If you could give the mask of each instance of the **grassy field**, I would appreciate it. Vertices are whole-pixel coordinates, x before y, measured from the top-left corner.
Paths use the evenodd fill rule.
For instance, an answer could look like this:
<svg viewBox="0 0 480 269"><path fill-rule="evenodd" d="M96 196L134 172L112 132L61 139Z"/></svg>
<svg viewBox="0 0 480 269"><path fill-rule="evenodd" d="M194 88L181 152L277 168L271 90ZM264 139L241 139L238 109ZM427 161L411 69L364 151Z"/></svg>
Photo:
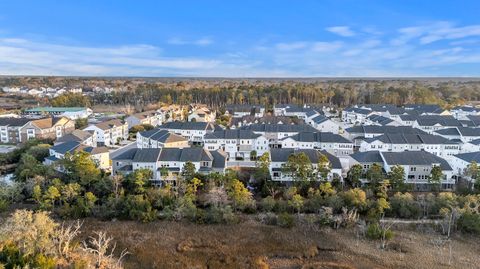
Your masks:
<svg viewBox="0 0 480 269"><path fill-rule="evenodd" d="M480 262L478 238L456 236L452 241L451 256L449 245L439 246L436 242L440 235L428 228L408 227L396 231L396 237L389 245L387 250L378 249L379 242L371 241L358 237L354 229L333 230L329 228L319 228L301 224L291 229L265 225L250 218L239 224L231 225L199 225L183 222L160 221L144 224L128 221L114 221L104 222L90 219L85 221L83 234L86 235L96 230L104 230L114 237L117 243L117 251L127 247L131 254L125 260L125 268L275 268L424 268L478 268Z"/></svg>

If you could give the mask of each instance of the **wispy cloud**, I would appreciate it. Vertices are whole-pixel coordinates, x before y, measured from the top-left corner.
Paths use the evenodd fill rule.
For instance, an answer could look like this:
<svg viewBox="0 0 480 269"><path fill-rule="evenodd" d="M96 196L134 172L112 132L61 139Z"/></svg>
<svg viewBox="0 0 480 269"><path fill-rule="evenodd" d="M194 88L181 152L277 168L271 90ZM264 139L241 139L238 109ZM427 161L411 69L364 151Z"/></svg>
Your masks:
<svg viewBox="0 0 480 269"><path fill-rule="evenodd" d="M339 35L343 37L350 37L355 35L355 33L347 26L334 26L330 27L327 27L326 30L332 33Z"/></svg>
<svg viewBox="0 0 480 269"><path fill-rule="evenodd" d="M208 37L203 37L198 39L192 40L188 40L178 37L173 37L168 40L167 41L168 44L175 45L188 45L205 46L210 45L214 43L213 39L212 39Z"/></svg>
<svg viewBox="0 0 480 269"><path fill-rule="evenodd" d="M455 76L480 76L480 35L477 25L457 25L450 22L434 22L427 24L409 25L388 31L382 29L381 35L376 31L369 32L362 28L355 33L355 38L345 38L341 35L334 38L330 36L314 39L297 39L276 37L237 43L224 47L220 47L207 37L193 40L175 39L168 40L171 45L209 46L198 50L209 52L196 57L169 56L170 47L161 48L147 44L129 44L105 47L96 46L68 45L69 41L48 42L10 36L0 39L0 74L13 75L65 75L132 76L231 76L235 77L290 76L432 76L440 75Z"/></svg>

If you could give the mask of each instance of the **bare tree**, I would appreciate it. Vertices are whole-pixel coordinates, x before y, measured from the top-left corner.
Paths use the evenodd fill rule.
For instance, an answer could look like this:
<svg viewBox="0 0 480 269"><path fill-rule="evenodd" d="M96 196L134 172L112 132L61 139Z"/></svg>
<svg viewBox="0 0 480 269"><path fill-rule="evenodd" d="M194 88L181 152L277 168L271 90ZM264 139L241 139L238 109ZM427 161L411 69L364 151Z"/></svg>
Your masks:
<svg viewBox="0 0 480 269"><path fill-rule="evenodd" d="M56 249L57 255L66 259L69 259L71 253L74 248L72 245L74 239L81 233L80 229L83 223L78 220L74 223L66 226L64 222L57 230L54 238L54 242Z"/></svg>
<svg viewBox="0 0 480 269"><path fill-rule="evenodd" d="M96 262L96 268L122 268L121 262L124 257L130 253L126 249L122 250L119 257L115 258L114 254L116 247L116 242L112 246L113 237L109 237L106 232L100 231L102 232L94 232L95 236L90 236L88 242L84 241L83 244L83 250L87 252L92 254L95 258Z"/></svg>

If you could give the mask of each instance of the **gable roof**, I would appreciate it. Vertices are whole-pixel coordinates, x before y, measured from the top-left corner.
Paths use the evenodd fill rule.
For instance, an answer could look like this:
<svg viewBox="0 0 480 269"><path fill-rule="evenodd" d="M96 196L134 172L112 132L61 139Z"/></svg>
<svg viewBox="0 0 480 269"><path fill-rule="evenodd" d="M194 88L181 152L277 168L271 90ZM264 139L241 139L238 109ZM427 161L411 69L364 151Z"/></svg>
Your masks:
<svg viewBox="0 0 480 269"><path fill-rule="evenodd" d="M470 153L465 153L454 155L454 156L467 162L470 163L473 161L480 163L480 152L468 152Z"/></svg>
<svg viewBox="0 0 480 269"><path fill-rule="evenodd" d="M169 122L165 123L158 127L160 129L165 129L184 130L203 130L208 131L223 130L217 125L212 123L206 122L188 122L172 121L174 122Z"/></svg>
<svg viewBox="0 0 480 269"><path fill-rule="evenodd" d="M374 134L396 133L411 134L425 134L427 133L417 128L415 128L408 126L389 126L367 125L358 125L360 126L355 126L345 129L349 133Z"/></svg>
<svg viewBox="0 0 480 269"><path fill-rule="evenodd" d="M95 124L95 126L99 128L99 129L106 130L111 129L117 127L123 126L125 124L119 119L113 119L106 121Z"/></svg>
<svg viewBox="0 0 480 269"><path fill-rule="evenodd" d="M376 141L380 141L384 143L391 144L455 144L455 143L443 137L435 135L425 134L404 134L400 133L396 134L392 133L389 133L376 137L364 140L369 143Z"/></svg>
<svg viewBox="0 0 480 269"><path fill-rule="evenodd" d="M203 148L196 147L192 148L162 148L161 153L159 160L162 161L174 161L185 162L189 161L193 162L208 161L213 161L213 157L211 153Z"/></svg>
<svg viewBox="0 0 480 269"><path fill-rule="evenodd" d="M73 133L67 134L59 138L54 142L59 143L63 143L69 141L73 141L82 142L89 138L93 136L94 135L90 132L82 130L77 129L73 131L71 132Z"/></svg>
<svg viewBox="0 0 480 269"><path fill-rule="evenodd" d="M172 133L167 130L160 129L156 128L148 131L139 132L139 134L143 137L149 138L149 139L164 143L170 143L177 142L188 141L187 139L179 135Z"/></svg>
<svg viewBox="0 0 480 269"><path fill-rule="evenodd" d="M235 129L233 130L228 130L216 131L212 133L206 134L203 139L253 139L257 138L261 136L260 134L257 134L252 131L248 130Z"/></svg>
<svg viewBox="0 0 480 269"><path fill-rule="evenodd" d="M160 156L160 153L162 149L156 148L145 148L143 149L137 149L134 156L133 157L132 161L135 162L157 162Z"/></svg>
<svg viewBox="0 0 480 269"><path fill-rule="evenodd" d="M81 145L81 143L77 141L67 141L69 142L62 143L51 147L50 149L58 153L62 154L66 154L67 152L71 152Z"/></svg>
<svg viewBox="0 0 480 269"><path fill-rule="evenodd" d="M382 152L383 157L386 163L390 165L428 165L439 164L442 170L452 170L451 166L449 165L447 161L433 154L429 153L425 151L405 151L403 152Z"/></svg>
<svg viewBox="0 0 480 269"><path fill-rule="evenodd" d="M136 113L129 116L134 117L135 117L141 120L142 119L143 119L155 116L157 114L155 110L149 110L151 111L146 111L138 113Z"/></svg>
<svg viewBox="0 0 480 269"><path fill-rule="evenodd" d="M386 125L392 122L393 122L393 120L389 118L379 115L372 115L366 118L371 121L382 125Z"/></svg>
<svg viewBox="0 0 480 269"><path fill-rule="evenodd" d="M269 133L284 132L316 132L317 130L311 126L309 125L297 125L275 124L251 124L253 125L243 126L239 129L246 130L250 130L254 132L265 132Z"/></svg>
<svg viewBox="0 0 480 269"><path fill-rule="evenodd" d="M472 136L480 136L480 128L460 127L457 127L453 128L448 128L435 131L437 133L443 135L453 135Z"/></svg>
<svg viewBox="0 0 480 269"><path fill-rule="evenodd" d="M421 126L432 126L436 125L447 126L462 126L462 123L453 117L451 116L431 115L423 115L425 116L420 116L416 118L417 123Z"/></svg>
<svg viewBox="0 0 480 269"><path fill-rule="evenodd" d="M312 164L318 163L321 155L325 155L329 160L330 163L334 169L342 169L341 163L339 159L333 155L323 150L319 151L314 149L303 149L281 148L272 148L271 151L271 162L287 162L289 157L294 154L304 153L309 159Z"/></svg>
<svg viewBox="0 0 480 269"><path fill-rule="evenodd" d="M428 105L430 104L411 104L407 105L404 105L405 109L419 111L417 112L424 113L436 113L438 114L443 112L445 110L438 105L434 104Z"/></svg>
<svg viewBox="0 0 480 269"><path fill-rule="evenodd" d="M383 163L383 160L381 156L379 151L368 151L364 152L357 152L351 155L350 156L358 162L361 163Z"/></svg>
<svg viewBox="0 0 480 269"><path fill-rule="evenodd" d="M10 126L21 127L28 123L28 122L32 121L32 119L26 118L9 118L5 117L7 118L0 118L0 126Z"/></svg>
<svg viewBox="0 0 480 269"><path fill-rule="evenodd" d="M290 138L296 141L303 142L313 142L334 143L351 143L353 142L340 135L328 132L299 132L298 134L282 139L283 140L289 138Z"/></svg>

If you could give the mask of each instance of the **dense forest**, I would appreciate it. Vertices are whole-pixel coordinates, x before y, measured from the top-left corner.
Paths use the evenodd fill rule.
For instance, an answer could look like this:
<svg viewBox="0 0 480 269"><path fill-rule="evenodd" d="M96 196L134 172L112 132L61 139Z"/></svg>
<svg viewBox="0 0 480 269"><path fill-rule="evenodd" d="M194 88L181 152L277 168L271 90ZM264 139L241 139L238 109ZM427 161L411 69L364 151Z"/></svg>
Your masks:
<svg viewBox="0 0 480 269"><path fill-rule="evenodd" d="M78 78L56 77L1 77L0 82L0 87L13 86L39 87L43 86L60 87L80 87L88 91L95 87L110 87L116 90L112 93L104 93L97 91L91 95L91 104L131 105L138 107L158 102L183 104L194 103L204 103L213 107L223 106L227 104L260 104L269 105L281 103L312 104L321 104L326 103L337 106L342 107L360 103L389 103L399 105L414 103L437 104L445 106L451 106L468 102L476 102L480 100L480 81L465 79L333 79L192 79L169 79L137 78L132 79L120 78Z"/></svg>

